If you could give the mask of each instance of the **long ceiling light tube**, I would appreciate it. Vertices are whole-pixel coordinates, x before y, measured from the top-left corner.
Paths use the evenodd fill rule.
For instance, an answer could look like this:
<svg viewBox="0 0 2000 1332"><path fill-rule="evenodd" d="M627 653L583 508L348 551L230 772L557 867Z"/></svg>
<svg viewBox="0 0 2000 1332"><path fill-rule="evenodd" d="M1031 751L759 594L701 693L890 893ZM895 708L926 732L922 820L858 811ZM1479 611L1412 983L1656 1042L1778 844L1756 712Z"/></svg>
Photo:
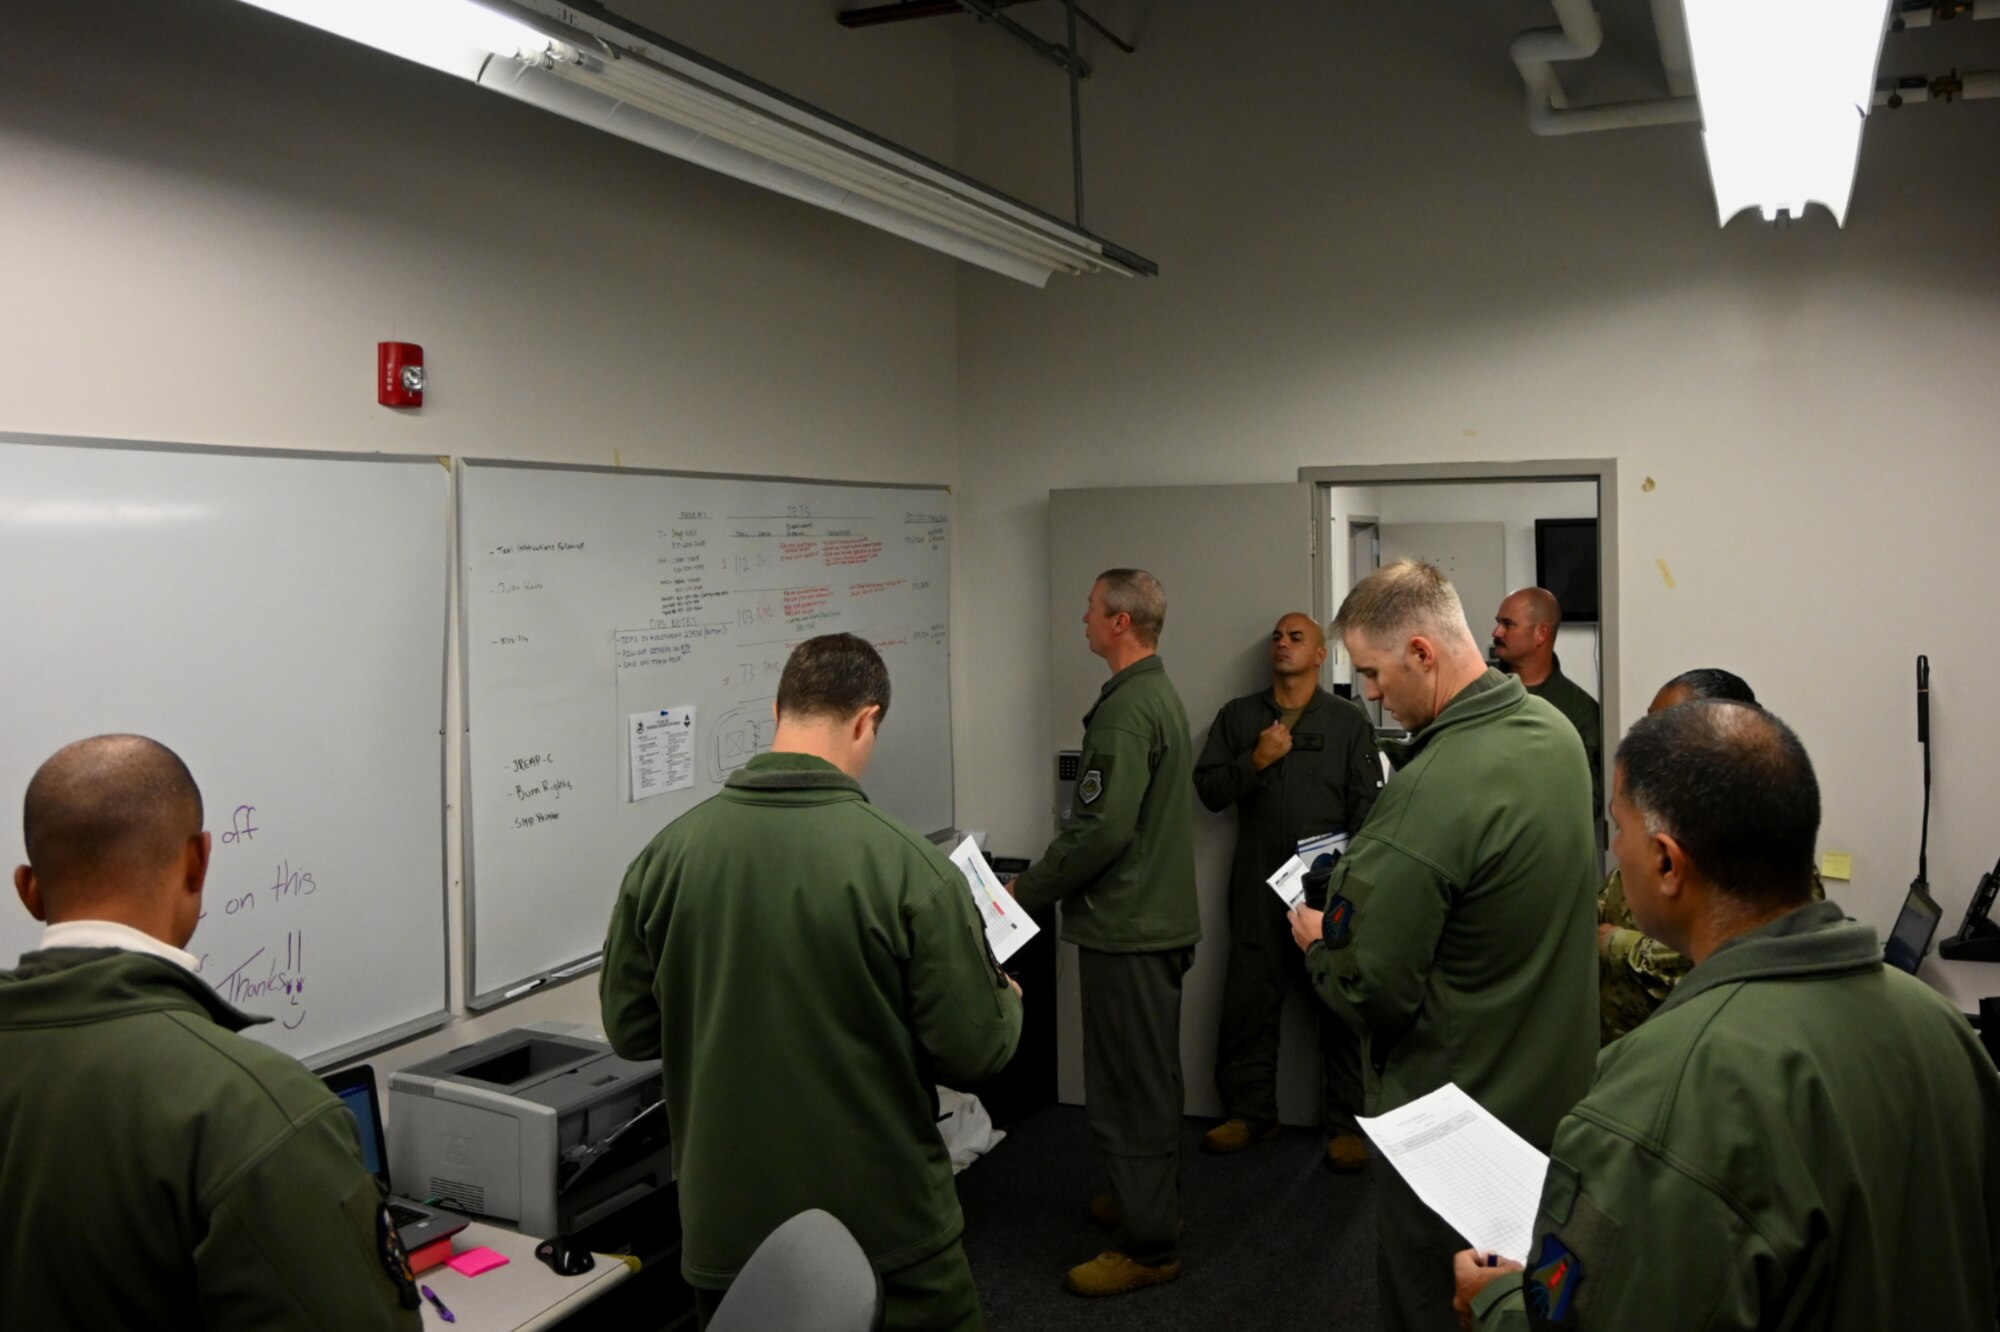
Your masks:
<svg viewBox="0 0 2000 1332"><path fill-rule="evenodd" d="M781 191L843 212L848 197L857 195L941 227L964 231L975 240L1005 249L1015 248L1073 273L1106 266L1101 244L1067 242L1024 222L984 209L936 183L900 172L869 159L859 159L843 148L750 112L727 98L661 78L629 56L592 67L588 62L564 61L552 65L551 73L582 86L604 89L628 105L785 168L828 188Z"/></svg>
<svg viewBox="0 0 2000 1332"><path fill-rule="evenodd" d="M266 9L429 66L628 140L846 216L1020 281L1042 287L1052 272L1153 275L1154 263L845 124L644 31L626 29L551 0L246 0Z"/></svg>

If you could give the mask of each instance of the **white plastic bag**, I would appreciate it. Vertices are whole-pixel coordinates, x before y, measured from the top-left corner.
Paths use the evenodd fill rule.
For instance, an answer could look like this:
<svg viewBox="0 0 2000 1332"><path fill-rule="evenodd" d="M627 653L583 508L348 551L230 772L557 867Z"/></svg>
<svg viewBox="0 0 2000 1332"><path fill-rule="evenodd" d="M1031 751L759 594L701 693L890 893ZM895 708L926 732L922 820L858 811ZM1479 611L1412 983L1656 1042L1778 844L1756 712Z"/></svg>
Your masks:
<svg viewBox="0 0 2000 1332"><path fill-rule="evenodd" d="M937 1127L950 1155L955 1173L962 1171L976 1159L1004 1139L1007 1134L994 1128L990 1116L976 1096L939 1086L937 1090L940 1115Z"/></svg>

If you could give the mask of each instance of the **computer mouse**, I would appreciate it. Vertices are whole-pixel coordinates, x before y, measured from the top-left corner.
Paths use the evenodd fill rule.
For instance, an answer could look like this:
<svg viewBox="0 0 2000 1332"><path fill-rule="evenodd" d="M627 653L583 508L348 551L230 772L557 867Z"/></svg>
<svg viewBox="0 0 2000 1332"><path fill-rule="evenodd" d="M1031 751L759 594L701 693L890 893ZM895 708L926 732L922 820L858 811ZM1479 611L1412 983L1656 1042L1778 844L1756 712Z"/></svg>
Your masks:
<svg viewBox="0 0 2000 1332"><path fill-rule="evenodd" d="M574 1276L592 1270L595 1264L594 1257L588 1249L571 1245L562 1236L542 1241L536 1247L535 1256L559 1276Z"/></svg>

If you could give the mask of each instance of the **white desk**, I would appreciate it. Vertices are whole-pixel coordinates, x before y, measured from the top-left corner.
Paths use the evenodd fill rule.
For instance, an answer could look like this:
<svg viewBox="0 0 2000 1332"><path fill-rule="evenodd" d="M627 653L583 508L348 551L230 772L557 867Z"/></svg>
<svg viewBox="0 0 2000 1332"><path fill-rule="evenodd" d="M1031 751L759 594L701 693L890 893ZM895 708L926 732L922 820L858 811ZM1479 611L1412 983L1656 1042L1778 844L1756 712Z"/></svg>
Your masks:
<svg viewBox="0 0 2000 1332"><path fill-rule="evenodd" d="M537 1238L475 1220L452 1239L455 1253L486 1246L510 1258L509 1264L469 1278L444 1265L417 1275L418 1286L428 1285L457 1318L455 1323L446 1323L427 1300L422 1307L424 1326L432 1332L496 1332L507 1329L526 1330L547 1328L603 1294L634 1271L622 1256L597 1254L591 1271L569 1277L559 1276L534 1256Z"/></svg>

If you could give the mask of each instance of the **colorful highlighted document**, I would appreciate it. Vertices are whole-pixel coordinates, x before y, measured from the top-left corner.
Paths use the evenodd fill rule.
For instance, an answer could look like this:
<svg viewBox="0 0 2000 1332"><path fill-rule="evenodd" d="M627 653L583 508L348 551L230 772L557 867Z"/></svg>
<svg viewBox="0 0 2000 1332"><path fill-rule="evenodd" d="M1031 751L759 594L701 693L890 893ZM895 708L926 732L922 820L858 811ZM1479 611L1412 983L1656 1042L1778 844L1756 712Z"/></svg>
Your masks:
<svg viewBox="0 0 2000 1332"><path fill-rule="evenodd" d="M995 959L1003 964L1024 944L1040 931L1026 910L1018 905L1000 882L971 837L967 837L948 855L964 876L985 926L986 936Z"/></svg>

